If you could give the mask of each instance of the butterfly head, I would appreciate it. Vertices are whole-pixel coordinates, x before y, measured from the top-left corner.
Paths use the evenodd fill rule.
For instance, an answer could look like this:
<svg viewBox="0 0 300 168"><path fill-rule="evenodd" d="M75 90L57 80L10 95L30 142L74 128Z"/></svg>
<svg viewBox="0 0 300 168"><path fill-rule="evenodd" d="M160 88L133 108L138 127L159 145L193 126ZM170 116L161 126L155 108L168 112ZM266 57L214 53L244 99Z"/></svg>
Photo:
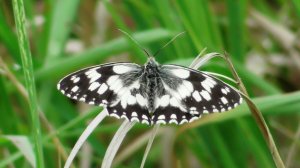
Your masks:
<svg viewBox="0 0 300 168"><path fill-rule="evenodd" d="M147 62L145 63L144 67L145 67L144 69L146 73L151 74L156 74L154 73L158 72L159 65L157 61L156 61L154 57L149 57Z"/></svg>
<svg viewBox="0 0 300 168"><path fill-rule="evenodd" d="M148 57L148 59L145 65L147 67L157 67L159 65L157 61L156 61L154 57L150 56L152 57Z"/></svg>

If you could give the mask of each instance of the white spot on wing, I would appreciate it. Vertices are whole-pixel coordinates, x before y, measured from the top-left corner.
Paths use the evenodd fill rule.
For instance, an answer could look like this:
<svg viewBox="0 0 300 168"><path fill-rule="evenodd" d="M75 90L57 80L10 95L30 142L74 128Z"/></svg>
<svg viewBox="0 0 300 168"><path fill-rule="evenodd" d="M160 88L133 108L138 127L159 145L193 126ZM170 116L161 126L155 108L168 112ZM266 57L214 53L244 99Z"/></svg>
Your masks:
<svg viewBox="0 0 300 168"><path fill-rule="evenodd" d="M142 95L138 94L136 94L136 99L139 105L143 107L144 106L146 105L146 101L144 97Z"/></svg>
<svg viewBox="0 0 300 168"><path fill-rule="evenodd" d="M116 114L112 113L113 114L109 114L110 116L115 117L118 119L120 118L120 116Z"/></svg>
<svg viewBox="0 0 300 168"><path fill-rule="evenodd" d="M160 115L158 118L158 120L165 120L165 115Z"/></svg>
<svg viewBox="0 0 300 168"><path fill-rule="evenodd" d="M169 117L172 119L177 119L177 118L176 114L173 114Z"/></svg>
<svg viewBox="0 0 300 168"><path fill-rule="evenodd" d="M189 92L193 92L194 89L192 83L188 81L186 81L184 80L182 84L187 88Z"/></svg>
<svg viewBox="0 0 300 168"><path fill-rule="evenodd" d="M178 107L179 106L179 102L177 101L175 97L172 97L170 100L170 104L175 107Z"/></svg>
<svg viewBox="0 0 300 168"><path fill-rule="evenodd" d="M80 78L81 77L78 77L74 79L73 82L75 83L79 82Z"/></svg>
<svg viewBox="0 0 300 168"><path fill-rule="evenodd" d="M222 87L221 92L226 95L227 95L227 90L223 88Z"/></svg>
<svg viewBox="0 0 300 168"><path fill-rule="evenodd" d="M125 94L122 96L121 101L121 106L124 108L122 109L126 109L127 105L127 101L130 95L130 91L127 90Z"/></svg>
<svg viewBox="0 0 300 168"><path fill-rule="evenodd" d="M198 119L198 117L193 117L188 121L191 122L192 122Z"/></svg>
<svg viewBox="0 0 300 168"><path fill-rule="evenodd" d="M116 75L112 75L114 76L109 77L107 81L107 84L110 86L112 86L114 83L118 78L118 76Z"/></svg>
<svg viewBox="0 0 300 168"><path fill-rule="evenodd" d="M113 92L118 93L119 89L121 89L123 87L122 82L120 79L118 79L114 81L113 84L110 85L109 89L115 91Z"/></svg>
<svg viewBox="0 0 300 168"><path fill-rule="evenodd" d="M135 122L133 121L139 122L139 119L135 117L133 117L132 119L131 117L131 122Z"/></svg>
<svg viewBox="0 0 300 168"><path fill-rule="evenodd" d="M89 83L92 83L99 79L101 76L101 74L100 74L95 71L94 74L90 75L88 76L90 76L90 80Z"/></svg>
<svg viewBox="0 0 300 168"><path fill-rule="evenodd" d="M194 91L192 95L194 99L198 102L200 102L202 99L198 91Z"/></svg>
<svg viewBox="0 0 300 168"><path fill-rule="evenodd" d="M211 88L208 83L207 80L203 80L205 81L201 82L201 84L205 90L211 93Z"/></svg>
<svg viewBox="0 0 300 168"><path fill-rule="evenodd" d="M171 125L171 123L178 124L177 120L173 119L172 118L169 122Z"/></svg>
<svg viewBox="0 0 300 168"><path fill-rule="evenodd" d="M140 84L138 80L134 82L130 87L131 88L139 89L140 88Z"/></svg>
<svg viewBox="0 0 300 168"><path fill-rule="evenodd" d="M95 67L97 68L93 68L91 69L86 72L85 71L85 76L86 74L88 79L89 78L90 79L89 83L92 83L101 77L101 73L100 75L96 70L100 67Z"/></svg>
<svg viewBox="0 0 300 168"><path fill-rule="evenodd" d="M71 91L73 92L77 92L79 88L78 86L74 86Z"/></svg>
<svg viewBox="0 0 300 168"><path fill-rule="evenodd" d="M142 123L145 124L149 125L149 124L148 120L142 120Z"/></svg>
<svg viewBox="0 0 300 168"><path fill-rule="evenodd" d="M167 123L163 120L159 120L155 123L160 124L165 124Z"/></svg>
<svg viewBox="0 0 300 168"><path fill-rule="evenodd" d="M136 103L136 98L134 96L130 95L129 96L127 102L129 105L132 105Z"/></svg>
<svg viewBox="0 0 300 168"><path fill-rule="evenodd" d="M160 103L159 101L160 106L165 107L168 105L169 105L170 101L170 95L165 95L160 98Z"/></svg>
<svg viewBox="0 0 300 168"><path fill-rule="evenodd" d="M138 116L136 112L132 112L131 116L133 117L137 117Z"/></svg>
<svg viewBox="0 0 300 168"><path fill-rule="evenodd" d="M148 120L148 118L144 113L142 116L143 119Z"/></svg>
<svg viewBox="0 0 300 168"><path fill-rule="evenodd" d="M180 125L188 122L188 120L186 119L182 119L180 123L179 122Z"/></svg>
<svg viewBox="0 0 300 168"><path fill-rule="evenodd" d="M98 90L97 93L101 95L102 94L108 89L108 86L104 83L103 83Z"/></svg>
<svg viewBox="0 0 300 168"><path fill-rule="evenodd" d="M225 90L228 92L230 92L230 89L227 87L225 87Z"/></svg>
<svg viewBox="0 0 300 168"><path fill-rule="evenodd" d="M93 82L88 89L88 90L93 91L99 87L100 85L101 84L97 82Z"/></svg>
<svg viewBox="0 0 300 168"><path fill-rule="evenodd" d="M189 77L190 75L190 71L182 68L183 69L172 69L171 71L173 74L174 75L180 78L185 79Z"/></svg>
<svg viewBox="0 0 300 168"><path fill-rule="evenodd" d="M188 96L190 96L191 92L187 90L187 89L182 83L178 88L177 90L179 93L182 99L183 99Z"/></svg>
<svg viewBox="0 0 300 168"><path fill-rule="evenodd" d="M118 74L123 74L128 72L132 70L132 67L127 66L123 65L117 65L113 66L113 71Z"/></svg>
<svg viewBox="0 0 300 168"><path fill-rule="evenodd" d="M200 93L202 97L208 101L211 100L211 96L210 95L207 91L203 90L200 92Z"/></svg>
<svg viewBox="0 0 300 168"><path fill-rule="evenodd" d="M222 97L221 100L223 104L227 104L228 102L228 100L224 97Z"/></svg>

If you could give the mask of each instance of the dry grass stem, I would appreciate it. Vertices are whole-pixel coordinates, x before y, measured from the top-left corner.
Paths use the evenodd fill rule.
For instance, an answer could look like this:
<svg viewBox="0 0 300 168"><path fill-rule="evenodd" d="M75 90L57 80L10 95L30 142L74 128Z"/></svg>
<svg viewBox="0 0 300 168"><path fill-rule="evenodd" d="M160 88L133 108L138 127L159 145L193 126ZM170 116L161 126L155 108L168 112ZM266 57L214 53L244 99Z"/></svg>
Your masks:
<svg viewBox="0 0 300 168"><path fill-rule="evenodd" d="M69 168L76 155L83 144L86 141L89 136L93 131L99 124L108 114L108 113L105 108L104 110L97 115L90 123L83 132L72 149L71 153L69 155L65 164L64 168Z"/></svg>
<svg viewBox="0 0 300 168"><path fill-rule="evenodd" d="M271 133L261 113L253 102L248 98L248 94L243 83L242 82L235 69L226 52L224 55L224 58L228 64L230 70L238 84L240 90L252 114L261 131L264 138L268 146L273 158L274 162L278 168L283 168L285 167L279 153L277 149L277 147L274 141Z"/></svg>
<svg viewBox="0 0 300 168"><path fill-rule="evenodd" d="M143 168L145 164L146 160L147 157L149 153L154 140L160 126L160 124L156 125L155 125L152 130L147 144L146 149L143 156L142 162L140 168Z"/></svg>
<svg viewBox="0 0 300 168"><path fill-rule="evenodd" d="M118 130L115 134L108 147L105 153L105 155L102 164L101 168L110 168L112 164L112 162L120 146L129 130L134 126L135 122L130 122L126 120L122 123L122 124Z"/></svg>
<svg viewBox="0 0 300 168"><path fill-rule="evenodd" d="M142 147L149 141L149 137L153 134L153 129L151 129L134 140L121 151L120 152L116 157L114 160L114 161L113 165L117 165L121 163L123 161L129 157L135 153L133 152L135 152ZM161 135L164 131L164 129L162 128L160 128L157 133L156 136L157 136Z"/></svg>
<svg viewBox="0 0 300 168"><path fill-rule="evenodd" d="M286 160L286 167L291 167L293 160L294 157L296 153L297 146L299 145L300 133L300 124L298 124L298 128L296 134L294 136L293 141L289 149L289 150Z"/></svg>

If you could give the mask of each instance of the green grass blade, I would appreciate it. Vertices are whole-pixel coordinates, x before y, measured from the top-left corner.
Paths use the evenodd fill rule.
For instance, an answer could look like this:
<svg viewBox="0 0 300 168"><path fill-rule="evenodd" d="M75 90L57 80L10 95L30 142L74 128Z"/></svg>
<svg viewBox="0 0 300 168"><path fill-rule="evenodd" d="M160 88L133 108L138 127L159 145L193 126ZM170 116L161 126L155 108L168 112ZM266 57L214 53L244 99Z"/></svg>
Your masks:
<svg viewBox="0 0 300 168"><path fill-rule="evenodd" d="M299 18L300 18L300 1L298 0L292 0L293 5L294 4L293 8L294 7Z"/></svg>
<svg viewBox="0 0 300 168"><path fill-rule="evenodd" d="M11 30L8 24L7 23L5 18L3 14L3 11L0 11L0 41L5 45L7 49L10 53L11 55L18 64L21 64L21 60L19 50L18 46L17 48L18 43L16 35Z"/></svg>
<svg viewBox="0 0 300 168"><path fill-rule="evenodd" d="M191 22L188 17L184 8L183 7L184 5L179 1L175 1L174 4L175 8L177 11L187 32L191 38L193 43L195 47L198 51L200 51L206 46L203 46L202 42L199 40L197 31L195 31Z"/></svg>
<svg viewBox="0 0 300 168"><path fill-rule="evenodd" d="M53 58L57 57L61 55L63 51L68 37L72 29L71 29L74 18L75 20L77 10L80 3L80 1L78 0L66 0L60 1L60 0L55 3L50 20L50 28L48 36L48 42L46 55L46 61Z"/></svg>
<svg viewBox="0 0 300 168"><path fill-rule="evenodd" d="M122 19L120 14L118 14L111 3L106 0L102 1L104 2L106 8L109 12L111 14L112 18L116 24L118 28L130 34L130 32L129 30ZM144 52L138 46L126 35L124 35L127 41L130 45L130 47L135 55L135 57L139 60L144 61L142 62L146 61L146 56Z"/></svg>
<svg viewBox="0 0 300 168"><path fill-rule="evenodd" d="M26 20L23 2L23 0L13 0L13 6L16 25L18 37L18 39L22 61L22 66L24 73L25 80L29 98L29 102L30 112L32 123L32 127L34 143L35 151L36 163L37 161L36 166L40 168L44 168L43 150L42 146L41 137L41 131L37 106L37 103L36 90L33 72L33 67L29 43L25 27L25 20Z"/></svg>
<svg viewBox="0 0 300 168"><path fill-rule="evenodd" d="M211 134L212 144L214 144L215 148L216 151L217 149L217 154L218 160L221 163L222 167L232 168L236 168L238 167L231 156L230 152L227 146L224 141L224 139L221 135L218 129L214 126L210 126L209 133Z"/></svg>
<svg viewBox="0 0 300 168"><path fill-rule="evenodd" d="M0 99L0 124L1 132L4 134L10 134L14 132L17 132L17 127L16 123L20 122L17 120L19 119L15 114L12 108L11 103L8 98L9 96L6 89L4 82L5 81L3 77L1 75L0 77L0 94L1 92ZM7 118L10 118L10 120L5 119Z"/></svg>
<svg viewBox="0 0 300 168"><path fill-rule="evenodd" d="M228 11L229 23L228 33L229 33L229 50L234 59L239 61L242 62L245 60L246 39L245 35L246 15L245 9L247 5L247 0L236 1L234 0L227 0Z"/></svg>

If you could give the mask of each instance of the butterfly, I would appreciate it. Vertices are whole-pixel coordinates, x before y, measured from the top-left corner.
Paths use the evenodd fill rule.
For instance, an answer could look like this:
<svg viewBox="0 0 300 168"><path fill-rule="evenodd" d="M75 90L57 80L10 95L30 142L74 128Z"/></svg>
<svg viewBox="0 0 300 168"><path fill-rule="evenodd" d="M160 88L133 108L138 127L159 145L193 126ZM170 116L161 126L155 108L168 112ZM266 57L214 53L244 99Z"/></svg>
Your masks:
<svg viewBox="0 0 300 168"><path fill-rule="evenodd" d="M178 125L196 120L206 113L222 112L230 110L242 103L242 97L235 89L222 81L207 73L199 71L182 66L169 64L167 65L161 65L157 63L154 57L149 57L147 61L143 66L133 63L110 63L89 67L70 74L59 81L57 87L63 94L72 99L98 106L102 106L107 109L109 115L118 118L123 118L132 122L134 121L149 125L158 124L169 124L173 123Z"/></svg>

